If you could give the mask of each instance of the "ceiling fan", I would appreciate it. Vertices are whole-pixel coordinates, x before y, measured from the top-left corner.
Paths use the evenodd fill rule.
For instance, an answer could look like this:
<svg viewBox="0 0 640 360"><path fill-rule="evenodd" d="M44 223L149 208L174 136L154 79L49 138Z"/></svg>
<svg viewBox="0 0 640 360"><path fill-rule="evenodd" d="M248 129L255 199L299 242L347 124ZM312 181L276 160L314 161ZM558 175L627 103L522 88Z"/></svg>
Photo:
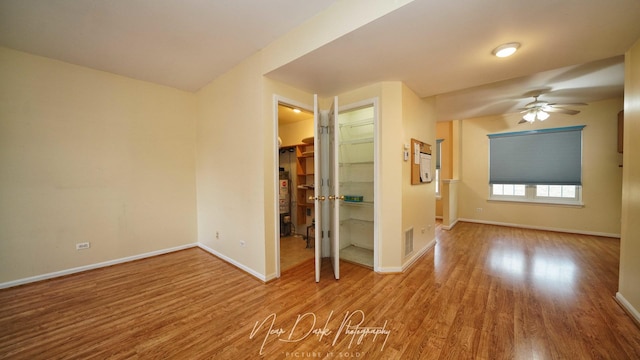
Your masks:
<svg viewBox="0 0 640 360"><path fill-rule="evenodd" d="M562 104L558 103L550 103L546 101L538 100L539 95L533 95L534 101L526 104L524 108L518 109L524 114L522 119L517 124L528 123L532 123L536 120L543 121L547 119L550 115L549 113L560 113L570 115L578 114L581 111L577 110L564 108L566 106L577 106L588 105L585 103L566 103Z"/></svg>

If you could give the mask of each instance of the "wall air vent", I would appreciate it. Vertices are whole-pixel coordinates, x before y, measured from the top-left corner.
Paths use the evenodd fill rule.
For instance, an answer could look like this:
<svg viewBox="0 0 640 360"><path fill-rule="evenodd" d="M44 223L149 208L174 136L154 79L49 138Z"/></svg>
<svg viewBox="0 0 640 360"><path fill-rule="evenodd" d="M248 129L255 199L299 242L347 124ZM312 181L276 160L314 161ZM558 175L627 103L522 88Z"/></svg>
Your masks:
<svg viewBox="0 0 640 360"><path fill-rule="evenodd" d="M409 255L413 252L413 226L405 231L405 254L404 252L405 257Z"/></svg>

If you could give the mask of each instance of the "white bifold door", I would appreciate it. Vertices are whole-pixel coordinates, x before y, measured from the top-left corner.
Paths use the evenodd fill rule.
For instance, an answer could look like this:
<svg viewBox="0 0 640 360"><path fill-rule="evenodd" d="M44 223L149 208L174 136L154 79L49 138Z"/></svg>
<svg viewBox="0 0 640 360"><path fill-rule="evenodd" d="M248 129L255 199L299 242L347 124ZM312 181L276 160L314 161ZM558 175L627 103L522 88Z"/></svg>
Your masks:
<svg viewBox="0 0 640 360"><path fill-rule="evenodd" d="M325 198L322 195L321 163L320 159L323 148L321 138L322 131L321 124L321 114L319 108L317 95L314 95L314 196L308 200L314 201L315 226L314 230L315 236L315 242L314 246L315 250L315 278L316 282L320 281L322 258L322 246L323 234L322 230L323 220L322 206Z"/></svg>
<svg viewBox="0 0 640 360"><path fill-rule="evenodd" d="M314 98L315 113L314 120L314 154L314 194L313 198L316 217L315 228L315 278L317 283L321 279L322 257L330 257L334 278L338 280L340 276L339 267L340 250L339 233L339 200L340 202L338 175L339 168L338 163L338 136L337 132L338 110L338 98L335 97L329 111L320 111L316 94Z"/></svg>
<svg viewBox="0 0 640 360"><path fill-rule="evenodd" d="M375 161L375 123L377 107L375 102L365 102L345 107L339 116L338 98L334 97L329 111L320 111L315 96L314 151L314 207L316 216L315 231L315 272L316 282L321 280L322 258L329 258L334 278L340 279L340 259L375 269L376 263L374 254L376 246L374 184L376 170Z"/></svg>
<svg viewBox="0 0 640 360"><path fill-rule="evenodd" d="M330 247L330 254L331 262L335 279L340 279L340 273L339 263L340 255L340 213L340 202L341 196L339 192L339 171L338 148L339 144L338 133L338 98L334 96L334 100L328 115L327 134L329 146L328 147L328 182L327 186L328 190L328 206L329 210L328 227L328 235Z"/></svg>

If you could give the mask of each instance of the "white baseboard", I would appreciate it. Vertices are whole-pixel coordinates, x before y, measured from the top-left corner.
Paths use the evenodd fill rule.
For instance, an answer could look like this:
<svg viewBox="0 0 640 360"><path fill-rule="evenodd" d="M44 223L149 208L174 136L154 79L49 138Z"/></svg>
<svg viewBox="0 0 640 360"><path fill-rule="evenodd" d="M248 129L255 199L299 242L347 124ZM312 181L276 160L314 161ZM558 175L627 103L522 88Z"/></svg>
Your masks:
<svg viewBox="0 0 640 360"><path fill-rule="evenodd" d="M401 267L379 267L377 271L376 272L384 274L390 274L401 273L403 272L403 268Z"/></svg>
<svg viewBox="0 0 640 360"><path fill-rule="evenodd" d="M268 277L236 261L205 245L201 243L198 243L197 246L204 250L221 259L233 265L255 277L264 282L272 279L271 277L275 278L275 274L271 275Z"/></svg>
<svg viewBox="0 0 640 360"><path fill-rule="evenodd" d="M617 301L631 317L635 320L636 324L640 325L640 312L632 306L620 292L617 292L615 298Z"/></svg>
<svg viewBox="0 0 640 360"><path fill-rule="evenodd" d="M377 272L382 273L401 273L405 271L419 259L423 255L429 250L433 248L436 243L436 239L434 238L421 249L417 252L411 256L411 258L400 267L383 267L379 268Z"/></svg>
<svg viewBox="0 0 640 360"><path fill-rule="evenodd" d="M44 274L25 278L2 283L0 283L0 289L12 287L63 276L114 265L141 259L160 255L195 247L197 246L196 242L191 244L189 244L171 248L158 250L141 254L126 257L107 261L83 266L63 270Z"/></svg>
<svg viewBox="0 0 640 360"><path fill-rule="evenodd" d="M416 260L420 258L423 255L429 250L434 247L436 243L436 239L434 238L429 242L421 249L413 255L412 255L410 259L402 265L402 269L403 273L405 271L416 262Z"/></svg>
<svg viewBox="0 0 640 360"><path fill-rule="evenodd" d="M442 225L441 228L445 230L450 230L458 223L458 219L455 220L455 221L448 226Z"/></svg>
<svg viewBox="0 0 640 360"><path fill-rule="evenodd" d="M596 236L616 238L620 238L621 234L598 232L587 231L571 229L554 228L552 227L535 226L511 223L498 222L464 218L460 218L459 221L475 223L501 226L521 228L550 231L568 233L587 235Z"/></svg>

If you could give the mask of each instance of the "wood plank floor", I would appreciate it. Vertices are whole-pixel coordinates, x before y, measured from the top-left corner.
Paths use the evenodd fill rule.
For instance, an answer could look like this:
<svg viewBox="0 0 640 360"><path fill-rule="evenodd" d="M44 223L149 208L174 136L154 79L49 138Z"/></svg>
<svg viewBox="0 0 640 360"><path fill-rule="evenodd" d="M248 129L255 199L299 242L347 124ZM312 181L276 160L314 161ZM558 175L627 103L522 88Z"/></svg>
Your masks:
<svg viewBox="0 0 640 360"><path fill-rule="evenodd" d="M254 359L335 358L386 359L640 359L640 331L613 299L618 283L619 240L615 239L464 223L459 223L452 231L438 231L438 244L404 274L380 275L358 265L342 263L342 280L332 280L329 263L323 265L323 281L315 284L312 261L284 272L282 278L265 284L198 248L0 291L0 358L21 359Z"/></svg>
<svg viewBox="0 0 640 360"><path fill-rule="evenodd" d="M315 257L315 251L313 247L306 248L306 241L303 237L299 236L292 236L280 237L280 243L281 271L285 271L306 261Z"/></svg>

